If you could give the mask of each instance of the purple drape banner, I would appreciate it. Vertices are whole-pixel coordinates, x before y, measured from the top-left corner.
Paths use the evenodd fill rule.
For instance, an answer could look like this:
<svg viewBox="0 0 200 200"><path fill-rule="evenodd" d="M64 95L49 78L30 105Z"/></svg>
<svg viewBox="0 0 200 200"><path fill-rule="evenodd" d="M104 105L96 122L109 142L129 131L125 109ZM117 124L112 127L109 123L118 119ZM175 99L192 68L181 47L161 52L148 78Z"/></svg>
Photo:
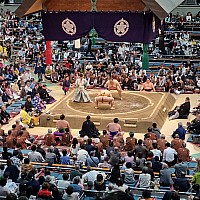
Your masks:
<svg viewBox="0 0 200 200"><path fill-rule="evenodd" d="M44 35L46 40L54 41L74 40L83 37L89 33L93 26L93 20L92 22L93 17L93 13L89 12L48 12L42 14L43 32Z"/></svg>
<svg viewBox="0 0 200 200"><path fill-rule="evenodd" d="M148 32L146 35L145 33L145 21L144 14L142 13L136 13L118 12L108 13L100 12L95 14L94 25L95 29L100 37L105 39L109 41L120 42L140 42L147 41L148 36Z"/></svg>
<svg viewBox="0 0 200 200"><path fill-rule="evenodd" d="M97 32L100 37L106 40L116 42L136 42L147 43L151 42L156 35L160 26L160 20L154 16L152 12L141 13L123 12L67 12L50 12L46 13L43 13L43 32L46 40L56 40L60 41L65 40L72 40L80 38L88 34L93 27Z"/></svg>

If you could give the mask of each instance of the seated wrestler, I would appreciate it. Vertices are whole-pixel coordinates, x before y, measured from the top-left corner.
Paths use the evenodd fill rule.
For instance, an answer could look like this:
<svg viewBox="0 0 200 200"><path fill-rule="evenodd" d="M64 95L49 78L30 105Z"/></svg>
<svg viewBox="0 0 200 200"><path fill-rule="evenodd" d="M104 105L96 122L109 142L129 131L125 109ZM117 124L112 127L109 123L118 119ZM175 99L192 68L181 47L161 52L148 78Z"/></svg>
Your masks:
<svg viewBox="0 0 200 200"><path fill-rule="evenodd" d="M117 90L119 94L121 101L122 99L122 89L120 84L114 77L114 75L112 75L112 77L106 82L105 87L106 88L109 90Z"/></svg>
<svg viewBox="0 0 200 200"><path fill-rule="evenodd" d="M111 93L109 92L111 91L105 90L104 90L100 92L97 97L95 97L96 108L98 109L99 102L103 103L107 103L111 105L111 109L114 109L114 98L113 98Z"/></svg>
<svg viewBox="0 0 200 200"><path fill-rule="evenodd" d="M151 79L147 79L147 80L144 84L143 82L143 87L141 89L142 92L143 90L147 92L153 92L151 91L155 92L155 89L153 83L149 80Z"/></svg>

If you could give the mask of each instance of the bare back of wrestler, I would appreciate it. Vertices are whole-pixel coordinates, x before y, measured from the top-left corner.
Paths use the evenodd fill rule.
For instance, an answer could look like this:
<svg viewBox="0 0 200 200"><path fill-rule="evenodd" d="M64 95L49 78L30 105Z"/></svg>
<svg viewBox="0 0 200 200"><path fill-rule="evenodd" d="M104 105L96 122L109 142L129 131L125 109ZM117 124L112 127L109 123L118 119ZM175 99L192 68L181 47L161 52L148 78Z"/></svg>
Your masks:
<svg viewBox="0 0 200 200"><path fill-rule="evenodd" d="M104 90L100 92L96 98L95 96L95 100L96 106L95 108L99 108L98 105L99 107L99 102L103 103L107 103L111 105L111 109L114 109L114 98L113 98L111 93L109 92L111 91L105 90Z"/></svg>
<svg viewBox="0 0 200 200"><path fill-rule="evenodd" d="M112 78L106 82L105 87L109 90L117 90L121 100L122 100L122 89L120 83L115 79Z"/></svg>

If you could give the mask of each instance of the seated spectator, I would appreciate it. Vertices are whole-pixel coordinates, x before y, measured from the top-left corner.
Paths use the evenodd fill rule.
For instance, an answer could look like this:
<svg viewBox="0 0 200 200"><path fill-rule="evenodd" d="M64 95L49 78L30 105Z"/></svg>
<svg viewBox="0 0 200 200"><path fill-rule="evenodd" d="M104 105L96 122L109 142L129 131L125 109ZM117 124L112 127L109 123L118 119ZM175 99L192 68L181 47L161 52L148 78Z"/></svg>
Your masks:
<svg viewBox="0 0 200 200"><path fill-rule="evenodd" d="M27 143L26 145L27 137L26 139L23 135L23 131L19 131L16 141L16 144L20 144L22 149L26 149L27 147Z"/></svg>
<svg viewBox="0 0 200 200"><path fill-rule="evenodd" d="M167 166L173 166L176 162L177 152L175 151L176 150L170 147L170 143L167 142L165 145L167 148L164 150L163 155L163 161L169 165Z"/></svg>
<svg viewBox="0 0 200 200"><path fill-rule="evenodd" d="M155 199L151 197L151 191L147 190L145 190L142 192L142 196L141 200L144 200L142 199L147 200L151 200Z"/></svg>
<svg viewBox="0 0 200 200"><path fill-rule="evenodd" d="M40 98L48 104L53 100L55 99L51 96L49 94L47 91L47 90L46 86L48 86L44 84L42 87L41 91L39 92L40 96Z"/></svg>
<svg viewBox="0 0 200 200"><path fill-rule="evenodd" d="M140 162L140 163L139 167L142 168L146 165L145 164L146 159L144 158L143 157L142 152L139 152L138 155L138 157L136 157L136 162Z"/></svg>
<svg viewBox="0 0 200 200"><path fill-rule="evenodd" d="M19 154L18 150L14 150L13 153L13 155L10 159L13 165L14 165L19 169L17 170L21 171L21 168L22 164L20 159L18 158Z"/></svg>
<svg viewBox="0 0 200 200"><path fill-rule="evenodd" d="M16 182L19 176L19 172L20 172L18 168L14 165L13 165L11 160L9 158L7 161L7 167L4 172L4 174L9 173L10 180L11 178L13 182Z"/></svg>
<svg viewBox="0 0 200 200"><path fill-rule="evenodd" d="M90 137L87 141L87 144L84 145L84 149L90 154L90 152L95 150L94 146L92 144L92 140Z"/></svg>
<svg viewBox="0 0 200 200"><path fill-rule="evenodd" d="M78 194L80 193L76 192L75 192L73 187L72 186L68 186L64 193L62 197L63 200L78 200L79 198Z"/></svg>
<svg viewBox="0 0 200 200"><path fill-rule="evenodd" d="M72 187L74 192L76 192L80 193L82 190L82 186L78 185L80 184L80 177L78 176L73 178L73 182L68 186L69 187L67 188Z"/></svg>
<svg viewBox="0 0 200 200"><path fill-rule="evenodd" d="M62 152L63 155L60 157L61 164L65 164L68 165L70 164L70 158L68 154L67 156L67 151L64 149Z"/></svg>
<svg viewBox="0 0 200 200"><path fill-rule="evenodd" d="M125 184L124 183L122 178L118 178L116 182L116 186L115 184L113 190L119 190L123 192L128 192L128 186Z"/></svg>
<svg viewBox="0 0 200 200"><path fill-rule="evenodd" d="M170 187L173 185L172 174L171 170L169 169L167 164L165 163L163 163L162 168L162 170L160 170L160 182L159 182L161 186Z"/></svg>
<svg viewBox="0 0 200 200"><path fill-rule="evenodd" d="M160 161L158 156L155 156L154 158L154 162L152 162L152 168L154 172L160 172L161 168L162 170L162 165Z"/></svg>
<svg viewBox="0 0 200 200"><path fill-rule="evenodd" d="M109 141L109 147L106 148L106 153L109 158L110 156L110 154L113 150L114 152L113 142L111 141Z"/></svg>
<svg viewBox="0 0 200 200"><path fill-rule="evenodd" d="M165 138L165 135L161 134L160 138L157 140L158 147L159 151L160 149L163 154L164 149L166 148L165 143L166 145L167 141Z"/></svg>
<svg viewBox="0 0 200 200"><path fill-rule="evenodd" d="M0 190L0 196L6 197L9 193L10 195L10 192L8 188L6 187L7 179L2 177L0 180L0 187L1 185Z"/></svg>
<svg viewBox="0 0 200 200"><path fill-rule="evenodd" d="M63 180L57 180L57 187L60 189L68 189L66 188L70 185L70 181L68 181L69 177L70 176L66 173L64 173L63 176Z"/></svg>
<svg viewBox="0 0 200 200"><path fill-rule="evenodd" d="M190 152L188 148L186 148L186 143L183 143L181 148L179 148L177 152L178 154L178 158L182 160L183 162L187 162L191 160L190 156Z"/></svg>
<svg viewBox="0 0 200 200"><path fill-rule="evenodd" d="M182 123L180 121L178 124L178 128L173 132L172 137L174 138L176 134L178 134L180 139L183 140L185 140L185 137L186 131L183 127Z"/></svg>
<svg viewBox="0 0 200 200"><path fill-rule="evenodd" d="M186 97L185 102L186 103L180 104L182 105L176 107L174 110L169 113L169 120L178 119L176 118L183 119L187 119L188 116L190 112L190 101L189 97Z"/></svg>
<svg viewBox="0 0 200 200"><path fill-rule="evenodd" d="M115 164L111 172L110 181L112 183L116 183L118 178L120 178L121 177L119 165L117 164Z"/></svg>
<svg viewBox="0 0 200 200"><path fill-rule="evenodd" d="M10 148L14 148L14 147L16 143L16 139L17 138L13 137L12 132L10 129L8 132L8 136L6 138L6 142L5 140L6 147Z"/></svg>
<svg viewBox="0 0 200 200"><path fill-rule="evenodd" d="M98 167L99 161L98 157L95 156L95 151L91 151L89 154L88 158L86 160L87 166L96 167Z"/></svg>
<svg viewBox="0 0 200 200"><path fill-rule="evenodd" d="M102 164L102 162L98 164L98 167L101 168L107 168L111 169L112 166L108 163L109 159L109 157L107 156L105 156L103 162Z"/></svg>
<svg viewBox="0 0 200 200"><path fill-rule="evenodd" d="M32 113L34 107L33 106L31 102L31 96L29 96L26 98L25 107L25 111L28 113Z"/></svg>
<svg viewBox="0 0 200 200"><path fill-rule="evenodd" d="M174 184L173 186L177 188L179 188L177 189L181 192L187 192L190 188L190 183L189 179L184 176L186 175L185 172L182 171L179 176L175 179Z"/></svg>
<svg viewBox="0 0 200 200"><path fill-rule="evenodd" d="M30 82L28 80L25 86L25 90L26 94L31 96L32 94L32 88L30 86Z"/></svg>
<svg viewBox="0 0 200 200"><path fill-rule="evenodd" d="M52 148L48 148L46 155L46 157L45 161L50 165L57 163L57 158L55 153L53 153L53 149Z"/></svg>
<svg viewBox="0 0 200 200"><path fill-rule="evenodd" d="M157 128L157 124L156 123L152 123L152 132L156 134L156 139L159 139L161 134L160 130Z"/></svg>
<svg viewBox="0 0 200 200"><path fill-rule="evenodd" d="M10 118L10 114L6 111L6 106L5 105L1 107L1 117L4 121L5 119L7 123L11 117Z"/></svg>
<svg viewBox="0 0 200 200"><path fill-rule="evenodd" d="M82 173L80 171L80 167L77 165L75 165L75 170L71 171L70 174L70 181L71 181L77 176L82 177Z"/></svg>
<svg viewBox="0 0 200 200"><path fill-rule="evenodd" d="M16 130L19 131L21 130L23 126L20 124L20 120L18 119L15 121L16 125Z"/></svg>
<svg viewBox="0 0 200 200"><path fill-rule="evenodd" d="M2 155L2 159L7 160L11 158L12 156L13 155L9 152L8 151L8 146L4 146L3 149ZM10 146L9 148L11 148Z"/></svg>
<svg viewBox="0 0 200 200"><path fill-rule="evenodd" d="M147 129L148 133L146 133L144 137L147 138L148 134L150 139L151 140L153 140L151 141L157 140L157 136L156 135L153 131L152 133L152 128L150 127Z"/></svg>
<svg viewBox="0 0 200 200"><path fill-rule="evenodd" d="M148 150L152 150L153 148L152 143L153 145L153 141L149 138L152 136L151 135L149 133L145 134L143 143L144 145L144 147L145 145Z"/></svg>
<svg viewBox="0 0 200 200"><path fill-rule="evenodd" d="M48 133L44 136L45 144L45 145L50 146L55 142L54 137L54 135L52 133L52 129L48 129Z"/></svg>
<svg viewBox="0 0 200 200"><path fill-rule="evenodd" d="M179 163L175 164L174 169L175 167L175 173L176 177L180 177L182 172L184 172L186 175L188 172L188 168L187 164L184 164L181 158L178 158L178 162Z"/></svg>
<svg viewBox="0 0 200 200"><path fill-rule="evenodd" d="M56 123L56 127L59 133L64 133L64 131L67 127L70 131L70 126L68 122L68 121L65 120L65 115L61 114L63 115L60 115L60 121L59 119Z"/></svg>
<svg viewBox="0 0 200 200"><path fill-rule="evenodd" d="M177 133L174 137L174 138L171 142L171 144L172 148L176 150L177 152L178 150L178 149L182 147L183 141L182 139L179 139L179 135Z"/></svg>
<svg viewBox="0 0 200 200"><path fill-rule="evenodd" d="M39 162L44 162L44 158L42 157L41 153L37 152L36 150L36 146L34 145L32 145L31 149L32 151L28 153L28 155L30 162L36 162L41 163Z"/></svg>
<svg viewBox="0 0 200 200"><path fill-rule="evenodd" d="M22 162L22 166L21 171L24 173L29 174L33 169L34 171L34 167L31 163L30 165L30 161L29 158L25 158L23 164Z"/></svg>
<svg viewBox="0 0 200 200"><path fill-rule="evenodd" d="M80 162L85 163L89 155L87 151L85 150L83 145L81 145L80 148L81 148L77 153L77 161Z"/></svg>
<svg viewBox="0 0 200 200"><path fill-rule="evenodd" d="M73 138L70 150L72 156L73 155L77 155L77 153L80 148L80 144L78 142L77 138Z"/></svg>
<svg viewBox="0 0 200 200"><path fill-rule="evenodd" d="M6 92L6 90L3 90L2 99L3 103L7 105L7 106L11 104L12 103L12 99L10 99L10 98Z"/></svg>
<svg viewBox="0 0 200 200"><path fill-rule="evenodd" d="M69 76L65 76L65 78L62 85L63 90L65 95L67 95L65 94L69 91L71 82L70 81Z"/></svg>
<svg viewBox="0 0 200 200"><path fill-rule="evenodd" d="M150 150L153 154L154 159L156 156L160 158L158 159L161 160L162 153L158 148L158 147L157 143L153 143L153 150Z"/></svg>
<svg viewBox="0 0 200 200"><path fill-rule="evenodd" d="M126 165L126 169L124 171L124 182L127 184L131 184L135 182L134 175L134 170L132 168L132 163L131 162L127 162Z"/></svg>
<svg viewBox="0 0 200 200"><path fill-rule="evenodd" d="M147 156L148 149L144 146L143 147L143 142L140 138L138 141L138 145L136 145L135 150L135 156L138 157L138 155L141 151L142 154L143 159L144 158L148 157Z"/></svg>
<svg viewBox="0 0 200 200"><path fill-rule="evenodd" d="M141 188L148 188L150 186L151 180L151 176L152 175L148 174L148 168L147 167L143 167L142 172L143 173L139 175L138 186Z"/></svg>
<svg viewBox="0 0 200 200"><path fill-rule="evenodd" d="M49 80L51 80L51 75L52 73L51 66L48 65L46 68L45 73L45 78Z"/></svg>
<svg viewBox="0 0 200 200"><path fill-rule="evenodd" d="M45 182L44 182L42 186L42 190L39 191L37 195L39 198L48 198L52 197L52 192L51 192L47 189L49 189L49 184Z"/></svg>
<svg viewBox="0 0 200 200"><path fill-rule="evenodd" d="M31 116L25 111L25 106L23 105L22 104L21 109L22 109L20 113L21 120L23 124L29 126L29 128L33 128L33 120Z"/></svg>
<svg viewBox="0 0 200 200"><path fill-rule="evenodd" d="M95 137L95 138L99 136L98 130L92 121L90 120L91 118L92 117L88 116L87 115L86 120L87 121L83 122L81 131L79 131L80 137L84 137L86 135L90 138Z"/></svg>
<svg viewBox="0 0 200 200"><path fill-rule="evenodd" d="M15 182L11 181L13 180L9 178L10 174L9 173L5 173L4 175L4 179L5 177L7 181L6 185L6 189L7 187L11 194L12 193L17 193L18 189L18 187Z"/></svg>
<svg viewBox="0 0 200 200"><path fill-rule="evenodd" d="M193 133L200 134L200 114L198 113L197 112L196 117L194 120L192 120L187 129L189 131L187 132Z"/></svg>
<svg viewBox="0 0 200 200"><path fill-rule="evenodd" d="M34 109L37 113L38 110L40 113L44 110L46 109L46 105L42 99L41 100L40 95L37 91L35 94L35 95L32 100L32 104L34 108Z"/></svg>
<svg viewBox="0 0 200 200"><path fill-rule="evenodd" d="M38 193L40 189L40 185L38 180L36 180L34 176L35 176L35 172L33 171L32 171L28 174L27 179L28 181L26 185L28 186L26 187L31 187L32 189L32 195L36 196Z"/></svg>
<svg viewBox="0 0 200 200"><path fill-rule="evenodd" d="M40 143L38 143L36 148L36 152L40 153L45 160L46 156L46 153L44 149L42 148L41 147L42 144Z"/></svg>
<svg viewBox="0 0 200 200"><path fill-rule="evenodd" d="M73 137L69 131L69 128L66 128L64 134L62 136L62 145L70 147L68 146L71 146L71 142L73 138Z"/></svg>
<svg viewBox="0 0 200 200"><path fill-rule="evenodd" d="M133 151L134 150L137 143L137 139L135 137L134 139L134 134L135 133L131 132L129 133L129 137L126 138L125 150L128 151Z"/></svg>
<svg viewBox="0 0 200 200"><path fill-rule="evenodd" d="M16 139L17 139L18 133L22 130L17 130L17 128L15 124L12 125L12 131L11 129L12 133L12 136Z"/></svg>
<svg viewBox="0 0 200 200"><path fill-rule="evenodd" d="M102 174L98 174L95 181L94 182L94 189L98 191L101 191L106 189L106 185L103 177Z"/></svg>
<svg viewBox="0 0 200 200"><path fill-rule="evenodd" d="M59 80L59 76L57 72L53 69L52 71L51 78L52 83L57 83Z"/></svg>
<svg viewBox="0 0 200 200"><path fill-rule="evenodd" d="M133 154L133 152L129 151L128 151L126 156L124 158L125 163L130 162L130 163L134 163L134 159L135 161Z"/></svg>
<svg viewBox="0 0 200 200"><path fill-rule="evenodd" d="M148 172L151 176L151 181L154 181L155 177L154 172L152 168L152 163L153 162L149 161L147 162L146 163L146 167L148 168Z"/></svg>
<svg viewBox="0 0 200 200"><path fill-rule="evenodd" d="M121 154L119 152L119 148L118 147L114 147L114 151L111 151L110 154L110 158L109 163L113 166L117 164L119 164L121 156Z"/></svg>

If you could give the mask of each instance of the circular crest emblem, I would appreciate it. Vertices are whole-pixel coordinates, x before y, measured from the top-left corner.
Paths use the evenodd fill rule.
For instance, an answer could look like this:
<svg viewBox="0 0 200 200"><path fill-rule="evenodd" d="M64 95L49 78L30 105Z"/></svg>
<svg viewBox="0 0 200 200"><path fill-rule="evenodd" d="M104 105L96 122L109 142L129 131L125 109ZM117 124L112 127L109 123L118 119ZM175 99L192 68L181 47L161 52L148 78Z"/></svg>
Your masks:
<svg viewBox="0 0 200 200"><path fill-rule="evenodd" d="M67 18L66 19L62 21L62 28L67 34L72 35L76 34L76 27L75 23L71 20Z"/></svg>
<svg viewBox="0 0 200 200"><path fill-rule="evenodd" d="M127 21L122 18L122 19L116 22L114 26L114 33L118 36L120 37L124 35L128 32L129 28L129 24L128 21Z"/></svg>

